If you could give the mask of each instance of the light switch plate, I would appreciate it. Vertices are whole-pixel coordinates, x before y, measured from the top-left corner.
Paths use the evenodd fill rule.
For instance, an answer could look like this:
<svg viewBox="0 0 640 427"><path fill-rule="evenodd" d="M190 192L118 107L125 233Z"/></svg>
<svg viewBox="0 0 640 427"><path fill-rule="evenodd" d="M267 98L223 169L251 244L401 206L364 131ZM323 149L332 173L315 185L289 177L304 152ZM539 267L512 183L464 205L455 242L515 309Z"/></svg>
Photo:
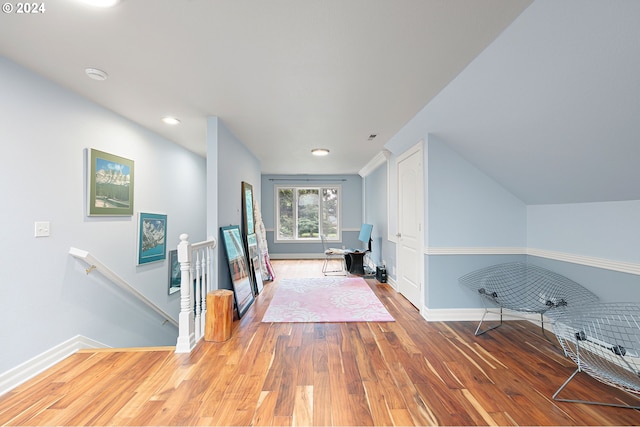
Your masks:
<svg viewBox="0 0 640 427"><path fill-rule="evenodd" d="M38 221L36 222L35 223L35 237L46 237L50 236L50 222L48 221Z"/></svg>

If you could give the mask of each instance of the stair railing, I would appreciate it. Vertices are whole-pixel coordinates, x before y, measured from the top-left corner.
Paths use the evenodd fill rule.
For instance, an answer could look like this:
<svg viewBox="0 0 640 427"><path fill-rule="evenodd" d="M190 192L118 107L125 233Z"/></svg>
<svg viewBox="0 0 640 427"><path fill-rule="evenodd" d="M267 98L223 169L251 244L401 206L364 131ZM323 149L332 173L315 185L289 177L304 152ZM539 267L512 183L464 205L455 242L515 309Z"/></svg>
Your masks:
<svg viewBox="0 0 640 427"><path fill-rule="evenodd" d="M176 353L189 353L204 335L206 310L206 296L209 290L212 290L214 249L217 241L212 237L205 241L194 243L188 243L188 234L181 234L177 250L181 273L179 327L179 333L176 346Z"/></svg>
<svg viewBox="0 0 640 427"><path fill-rule="evenodd" d="M105 277L115 284L135 297L161 316L165 319L164 322L168 322L177 327L178 325L174 318L153 302L100 261L94 256L87 251L71 247L69 250L69 254L76 258L84 261L89 267L85 271L88 276L94 270L99 272Z"/></svg>

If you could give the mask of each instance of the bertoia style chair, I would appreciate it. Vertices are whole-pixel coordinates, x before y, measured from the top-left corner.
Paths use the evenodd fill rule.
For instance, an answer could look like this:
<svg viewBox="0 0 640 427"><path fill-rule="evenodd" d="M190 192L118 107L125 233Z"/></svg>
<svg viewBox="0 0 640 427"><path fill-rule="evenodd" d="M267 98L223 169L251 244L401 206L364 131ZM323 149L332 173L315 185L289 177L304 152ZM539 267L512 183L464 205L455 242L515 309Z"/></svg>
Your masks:
<svg viewBox="0 0 640 427"><path fill-rule="evenodd" d="M556 335L565 352L577 365L577 369L553 395L553 399L560 401L640 409L640 400L636 406L619 403L596 402L573 399L558 398L558 396L579 372L584 372L601 382L620 389L640 399L640 303L595 303L576 307L560 314L555 320L554 327Z"/></svg>
<svg viewBox="0 0 640 427"><path fill-rule="evenodd" d="M518 317L511 313L504 313L504 308L522 314L539 314L543 335L544 333L544 315L548 316L552 321L554 316L566 310L600 300L597 296L579 284L559 274L535 265L522 262L515 262L495 265L484 268L469 273L459 278L460 284L469 288L478 293L485 308L484 312L474 335L480 335L502 325L504 315ZM500 318L499 324L481 331L480 327L488 313L498 314ZM498 308L498 312L490 310Z"/></svg>

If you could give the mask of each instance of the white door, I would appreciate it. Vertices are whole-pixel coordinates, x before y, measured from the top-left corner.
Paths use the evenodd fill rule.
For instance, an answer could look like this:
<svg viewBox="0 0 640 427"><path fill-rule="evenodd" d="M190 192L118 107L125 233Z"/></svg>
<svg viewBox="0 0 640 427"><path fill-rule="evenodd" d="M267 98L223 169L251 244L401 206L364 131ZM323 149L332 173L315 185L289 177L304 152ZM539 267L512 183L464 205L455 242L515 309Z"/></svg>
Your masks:
<svg viewBox="0 0 640 427"><path fill-rule="evenodd" d="M423 264L423 210L424 191L423 176L423 143L421 142L398 158L397 164L398 206L397 259L397 277L399 292L421 311L423 304L423 297L422 284L424 279Z"/></svg>

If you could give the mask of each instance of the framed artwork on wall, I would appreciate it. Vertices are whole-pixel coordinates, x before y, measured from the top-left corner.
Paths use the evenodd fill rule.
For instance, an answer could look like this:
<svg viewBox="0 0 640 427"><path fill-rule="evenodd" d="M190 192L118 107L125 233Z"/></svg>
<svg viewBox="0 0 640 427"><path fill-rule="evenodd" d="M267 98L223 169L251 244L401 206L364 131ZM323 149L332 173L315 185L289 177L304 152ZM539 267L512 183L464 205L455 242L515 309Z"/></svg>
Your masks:
<svg viewBox="0 0 640 427"><path fill-rule="evenodd" d="M87 155L88 159L88 175L87 179L88 195L88 216L133 216L134 174L134 161L118 156L90 148Z"/></svg>
<svg viewBox="0 0 640 427"><path fill-rule="evenodd" d="M242 184L242 199L243 221L243 229L245 236L248 235L254 234L255 230L254 214L253 201L253 190L252 185L248 183L243 181Z"/></svg>
<svg viewBox="0 0 640 427"><path fill-rule="evenodd" d="M244 248L244 244L238 224L230 226L221 227L221 239L225 252L227 260L239 319L244 314L254 301L254 296L250 274L250 269Z"/></svg>
<svg viewBox="0 0 640 427"><path fill-rule="evenodd" d="M181 283L181 274L180 265L178 261L177 252L176 248L168 252L169 275L168 284L168 291L169 295L173 294L180 291Z"/></svg>
<svg viewBox="0 0 640 427"><path fill-rule="evenodd" d="M159 261L166 259L167 215L161 214L139 212L138 242L138 265Z"/></svg>

